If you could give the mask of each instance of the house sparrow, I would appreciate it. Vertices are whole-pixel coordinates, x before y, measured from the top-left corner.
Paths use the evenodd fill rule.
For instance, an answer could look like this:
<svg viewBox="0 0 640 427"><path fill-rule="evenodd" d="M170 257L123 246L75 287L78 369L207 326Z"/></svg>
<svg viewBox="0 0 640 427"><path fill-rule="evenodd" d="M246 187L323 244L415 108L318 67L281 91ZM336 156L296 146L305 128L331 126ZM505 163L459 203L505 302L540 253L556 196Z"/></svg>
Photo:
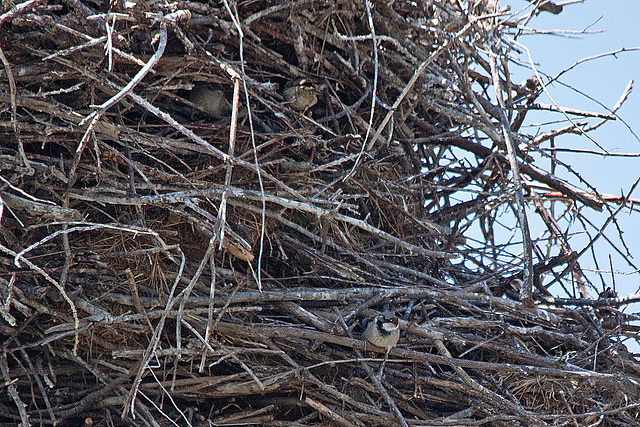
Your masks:
<svg viewBox="0 0 640 427"><path fill-rule="evenodd" d="M304 112L316 104L318 100L317 95L318 94L316 86L308 80L304 79L295 79L287 83L283 92L283 95L293 110Z"/></svg>
<svg viewBox="0 0 640 427"><path fill-rule="evenodd" d="M214 89L205 84L197 84L191 91L189 98L190 101L215 119L219 119L231 116L232 107L225 97L224 92L220 90Z"/></svg>
<svg viewBox="0 0 640 427"><path fill-rule="evenodd" d="M391 312L385 311L370 321L366 327L362 335L365 340L375 346L380 347L385 349L387 353L396 345L399 339L400 332L398 326L398 317Z"/></svg>

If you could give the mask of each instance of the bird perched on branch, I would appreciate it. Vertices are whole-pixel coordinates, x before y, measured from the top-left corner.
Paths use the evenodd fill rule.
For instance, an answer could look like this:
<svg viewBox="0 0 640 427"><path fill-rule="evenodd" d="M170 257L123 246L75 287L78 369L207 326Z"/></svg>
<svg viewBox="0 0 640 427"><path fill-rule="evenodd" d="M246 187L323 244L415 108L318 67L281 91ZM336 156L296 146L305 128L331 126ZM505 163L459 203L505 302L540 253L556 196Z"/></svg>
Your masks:
<svg viewBox="0 0 640 427"><path fill-rule="evenodd" d="M390 311L385 311L371 320L366 327L362 337L375 346L383 348L386 350L387 354L398 342L400 333L398 325L398 317Z"/></svg>
<svg viewBox="0 0 640 427"><path fill-rule="evenodd" d="M381 314L370 320L363 333L363 337L367 342L372 344L377 347L383 348L386 350L384 359L382 363L378 374L378 378L381 378L383 373L384 367L388 357L389 352L398 342L400 333L398 317L393 313L389 311L384 311Z"/></svg>
<svg viewBox="0 0 640 427"><path fill-rule="evenodd" d="M231 116L232 106L226 98L223 91L211 88L211 87L205 84L197 84L191 91L189 98L190 101L215 119L219 119Z"/></svg>
<svg viewBox="0 0 640 427"><path fill-rule="evenodd" d="M315 85L307 79L295 79L287 83L283 92L283 95L293 110L305 112L316 104L318 100L317 96L318 91Z"/></svg>

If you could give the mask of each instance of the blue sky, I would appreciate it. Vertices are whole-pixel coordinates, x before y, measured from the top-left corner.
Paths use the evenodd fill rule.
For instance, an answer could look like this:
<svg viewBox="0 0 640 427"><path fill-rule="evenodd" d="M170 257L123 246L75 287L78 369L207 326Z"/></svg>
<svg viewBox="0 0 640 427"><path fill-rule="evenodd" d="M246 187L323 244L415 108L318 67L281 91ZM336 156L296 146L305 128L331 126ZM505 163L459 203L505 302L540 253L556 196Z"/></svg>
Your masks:
<svg viewBox="0 0 640 427"><path fill-rule="evenodd" d="M562 32L569 31L563 35L523 34L517 41L528 47L539 71L554 76L578 61L592 56L625 48L640 48L640 34L637 24L640 20L640 3L636 0L587 0L582 3L568 4L559 16L543 12L526 25L537 30ZM549 85L549 92L559 106L604 113L617 102L630 80L635 80L634 90L618 113L620 119L606 124L590 135L596 143L611 153L640 153L640 51L636 50L585 62L562 76L559 84ZM631 186L640 177L640 157L605 157L589 154L559 153L557 158L569 164L585 179L601 192L616 195L627 194ZM599 276L595 271L596 265L588 253L581 260L581 265L596 286L611 285L615 277L616 290L622 295L638 292L640 285L640 274L612 249L610 245L601 238L594 248L600 269L607 271ZM631 213L626 208L617 217L634 263L640 266L640 212ZM525 123L532 125L522 129L531 134L551 129L545 123L562 120L550 126L555 128L567 125L560 114L539 113L528 115ZM600 151L597 145L584 136L567 135L555 139L556 146ZM528 6L519 16L525 16L531 9L529 3L522 0L505 0L500 2L501 6L510 5L514 15ZM513 81L519 82L533 73L529 68L512 66ZM598 229L609 215L581 210ZM570 238L571 247L579 252L589 240L587 236L579 234ZM561 168L555 174L583 189L578 180ZM613 225L609 225L605 233L620 247L618 233ZM626 307L625 312L640 313L640 303ZM543 160L535 163L548 171L550 162ZM551 100L543 94L537 102L552 104ZM618 273L613 276L610 272L610 263ZM640 199L638 188L631 196ZM531 236L536 237L535 220ZM630 346L637 352L639 348L636 343ZM523 54L518 57L524 61L527 57ZM575 224L577 232L580 224Z"/></svg>

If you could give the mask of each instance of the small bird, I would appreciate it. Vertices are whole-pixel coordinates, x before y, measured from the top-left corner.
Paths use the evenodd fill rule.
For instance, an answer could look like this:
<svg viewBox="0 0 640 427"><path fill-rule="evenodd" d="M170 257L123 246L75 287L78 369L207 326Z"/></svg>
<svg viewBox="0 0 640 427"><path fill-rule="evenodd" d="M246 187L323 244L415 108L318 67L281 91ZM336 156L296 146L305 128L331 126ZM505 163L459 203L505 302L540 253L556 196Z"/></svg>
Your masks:
<svg viewBox="0 0 640 427"><path fill-rule="evenodd" d="M386 350L384 359L377 375L378 379L382 377L383 371L390 351L398 342L400 333L398 323L398 317L393 313L389 311L384 311L379 315L372 319L366 327L362 337L368 342L378 347L383 348Z"/></svg>
<svg viewBox="0 0 640 427"><path fill-rule="evenodd" d="M295 79L287 83L283 92L283 95L293 110L305 112L316 104L318 100L317 96L318 92L317 89L313 83L306 79Z"/></svg>
<svg viewBox="0 0 640 427"><path fill-rule="evenodd" d="M398 317L393 313L389 311L385 311L370 321L365 329L363 333L363 338L367 341L375 346L380 347L385 349L387 353L396 345L399 339L400 333L398 325Z"/></svg>
<svg viewBox="0 0 640 427"><path fill-rule="evenodd" d="M211 87L205 84L197 84L191 91L189 98L190 101L215 119L219 119L231 116L232 107L226 98L223 91L211 88Z"/></svg>

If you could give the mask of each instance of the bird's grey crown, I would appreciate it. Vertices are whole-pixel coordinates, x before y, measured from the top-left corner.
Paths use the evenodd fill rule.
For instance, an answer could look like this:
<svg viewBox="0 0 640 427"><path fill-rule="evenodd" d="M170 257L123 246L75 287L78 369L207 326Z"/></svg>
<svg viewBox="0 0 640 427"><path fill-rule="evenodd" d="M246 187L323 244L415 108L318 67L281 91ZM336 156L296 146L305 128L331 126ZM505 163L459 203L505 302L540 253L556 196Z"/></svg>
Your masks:
<svg viewBox="0 0 640 427"><path fill-rule="evenodd" d="M398 329L398 321L396 316L392 315L388 318L383 312L383 315L376 318L376 325L381 334L389 334Z"/></svg>

